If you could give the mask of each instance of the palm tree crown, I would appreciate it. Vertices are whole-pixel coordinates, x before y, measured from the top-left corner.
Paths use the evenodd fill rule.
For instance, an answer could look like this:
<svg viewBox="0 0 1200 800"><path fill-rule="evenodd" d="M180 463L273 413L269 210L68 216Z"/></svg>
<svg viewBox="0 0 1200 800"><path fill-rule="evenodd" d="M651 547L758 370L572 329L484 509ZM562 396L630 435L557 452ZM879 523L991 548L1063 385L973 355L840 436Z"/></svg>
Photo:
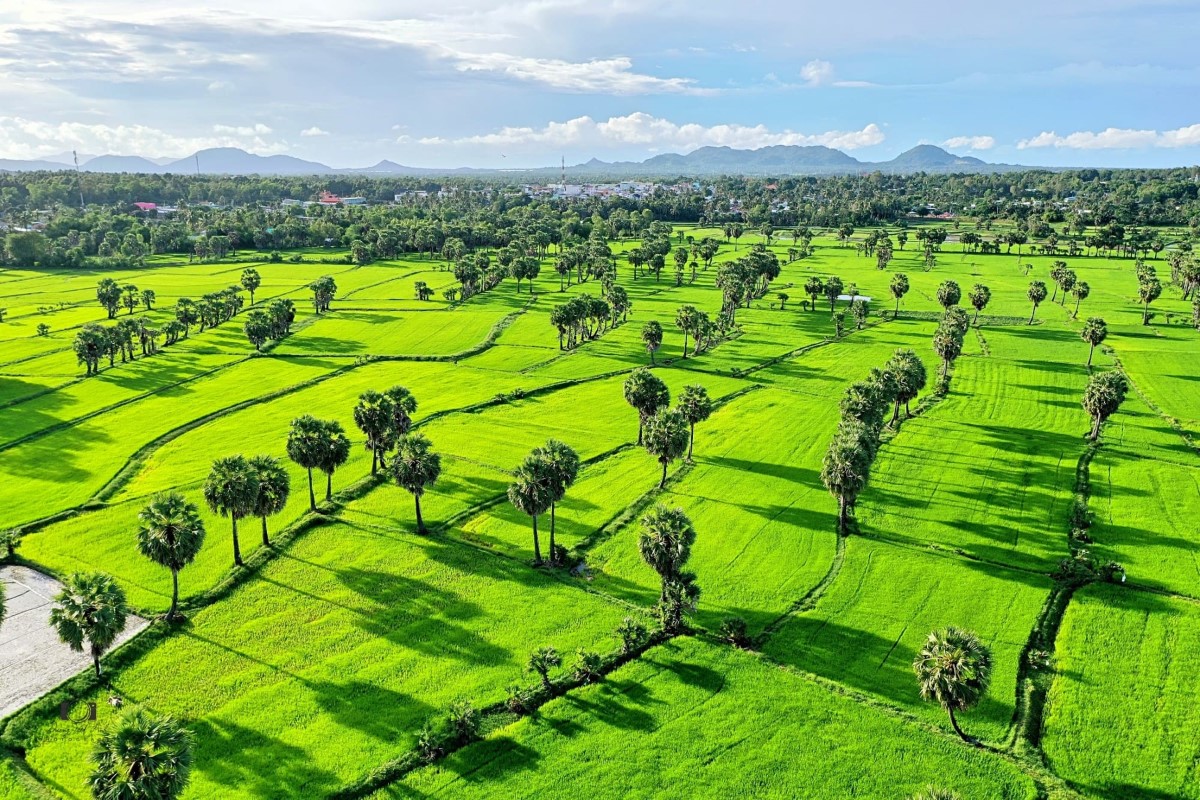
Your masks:
<svg viewBox="0 0 1200 800"><path fill-rule="evenodd" d="M85 642L89 645L97 677L101 674L100 657L125 629L128 611L124 592L110 576L96 573L75 573L68 578L61 593L56 598L57 605L51 611L50 621L62 641L76 652L82 652Z"/></svg>
<svg viewBox="0 0 1200 800"><path fill-rule="evenodd" d="M153 715L141 709L131 708L123 712L98 740L91 755L93 770L90 780L92 796L98 800L132 800L146 798L157 800L172 800L180 795L187 785L193 760L193 737L181 724L170 717Z"/></svg>
<svg viewBox="0 0 1200 800"><path fill-rule="evenodd" d="M155 563L170 570L172 574L173 584L172 602L167 616L168 620L175 618L178 605L178 572L194 561L202 546L205 536L205 530L198 508L177 492L155 497L139 514L138 547L141 554Z"/></svg>
<svg viewBox="0 0 1200 800"><path fill-rule="evenodd" d="M932 632L914 659L913 668L918 680L919 691L923 699L938 702L948 713L955 731L963 738L967 738L957 723L955 712L968 710L976 705L987 691L990 682L992 667L992 657L989 649L973 632L951 626Z"/></svg>

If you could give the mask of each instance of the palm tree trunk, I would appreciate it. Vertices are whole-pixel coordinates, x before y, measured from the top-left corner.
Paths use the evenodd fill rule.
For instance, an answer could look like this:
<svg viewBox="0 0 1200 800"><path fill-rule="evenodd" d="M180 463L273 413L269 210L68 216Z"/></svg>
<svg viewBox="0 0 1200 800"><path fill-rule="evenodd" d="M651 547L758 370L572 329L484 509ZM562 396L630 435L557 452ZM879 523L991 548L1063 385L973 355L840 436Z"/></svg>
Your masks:
<svg viewBox="0 0 1200 800"><path fill-rule="evenodd" d="M177 614L178 600L178 570L172 570L173 589L172 602L167 617L168 621L174 620Z"/></svg>
<svg viewBox="0 0 1200 800"><path fill-rule="evenodd" d="M844 534L846 530L848 521L848 510L845 496L839 496L839 534Z"/></svg>
<svg viewBox="0 0 1200 800"><path fill-rule="evenodd" d="M235 565L241 567L243 563L240 551L239 540L237 526L237 517L231 515L232 525L232 531L234 558Z"/></svg>
<svg viewBox="0 0 1200 800"><path fill-rule="evenodd" d="M687 357L687 350L688 332L685 328L684 333L683 358L686 359Z"/></svg>
<svg viewBox="0 0 1200 800"><path fill-rule="evenodd" d="M1035 303L1032 310L1030 318L1027 324L1032 325L1034 320L1034 317L1036 313L1037 304Z"/></svg>
<svg viewBox="0 0 1200 800"><path fill-rule="evenodd" d="M556 502L552 502L550 511L551 519L550 538L549 542L550 556L551 563L554 563L556 559L556 541L555 537L556 517Z"/></svg>
<svg viewBox="0 0 1200 800"><path fill-rule="evenodd" d="M327 473L327 485L326 498L325 498L327 502L331 501L332 497L331 480L332 482L332 471Z"/></svg>
<svg viewBox="0 0 1200 800"><path fill-rule="evenodd" d="M377 471L378 457L378 453L376 449L372 447L372 458L371 475L375 476Z"/></svg>
<svg viewBox="0 0 1200 800"><path fill-rule="evenodd" d="M1094 441L1098 438L1099 433L1100 429L1101 421L1099 417L1095 417L1094 420L1092 429L1089 438Z"/></svg>
<svg viewBox="0 0 1200 800"><path fill-rule="evenodd" d="M947 709L952 726L955 731L962 739L964 741L968 743L972 741L960 727L956 719L953 709Z"/></svg>
<svg viewBox="0 0 1200 800"><path fill-rule="evenodd" d="M899 422L900 408L900 399L896 398L894 405L894 411L892 419L893 424Z"/></svg>
<svg viewBox="0 0 1200 800"><path fill-rule="evenodd" d="M542 561L537 523L537 515L532 515L532 525L535 555L535 565L541 565Z"/></svg>
<svg viewBox="0 0 1200 800"><path fill-rule="evenodd" d="M1092 361L1094 350L1095 345L1091 343L1089 351L1089 356L1087 362L1087 367L1090 368Z"/></svg>
<svg viewBox="0 0 1200 800"><path fill-rule="evenodd" d="M1076 319L1079 308L1080 303L1082 298L1077 296L1077 301L1072 315L1072 319Z"/></svg>
<svg viewBox="0 0 1200 800"><path fill-rule="evenodd" d="M690 463L692 461L692 457L694 444L694 423L690 424L689 446L687 455L687 459Z"/></svg>
<svg viewBox="0 0 1200 800"><path fill-rule="evenodd" d="M264 513L261 518L262 532L262 541L264 546L270 546L270 542L268 534L267 517Z"/></svg>
<svg viewBox="0 0 1200 800"><path fill-rule="evenodd" d="M101 678L102 674L100 660L100 651L93 645L92 650L94 669L97 678Z"/></svg>
<svg viewBox="0 0 1200 800"><path fill-rule="evenodd" d="M639 413L639 421L638 434L637 445L640 446L643 444L643 425L641 416Z"/></svg>
<svg viewBox="0 0 1200 800"><path fill-rule="evenodd" d="M312 469L311 467L307 469L308 479L308 486L310 498L310 511L316 511L315 497L313 483Z"/></svg>
<svg viewBox="0 0 1200 800"><path fill-rule="evenodd" d="M665 489L665 482L667 478L667 472L668 462L664 459L662 462L662 475L659 486L659 490Z"/></svg>
<svg viewBox="0 0 1200 800"><path fill-rule="evenodd" d="M417 526L418 533L423 533L425 529L422 516L420 502L420 496L415 494L414 493Z"/></svg>

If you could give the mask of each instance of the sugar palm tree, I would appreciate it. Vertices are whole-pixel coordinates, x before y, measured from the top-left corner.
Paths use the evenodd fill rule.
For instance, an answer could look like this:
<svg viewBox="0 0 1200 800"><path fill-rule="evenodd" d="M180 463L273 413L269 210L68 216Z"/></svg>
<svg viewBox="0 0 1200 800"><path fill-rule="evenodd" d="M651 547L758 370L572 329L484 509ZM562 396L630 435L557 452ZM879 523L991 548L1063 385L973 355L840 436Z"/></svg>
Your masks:
<svg viewBox="0 0 1200 800"><path fill-rule="evenodd" d="M231 518L234 560L236 566L243 566L237 527L238 520L253 513L259 490L257 474L244 456L236 455L215 460L203 488L203 494L210 509L221 516Z"/></svg>
<svg viewBox="0 0 1200 800"><path fill-rule="evenodd" d="M534 455L542 459L548 468L551 488L550 521L550 558L552 563L557 561L557 547L555 537L555 520L556 504L563 499L566 491L576 480L581 462L576 451L561 441L550 439L540 448L534 449Z"/></svg>
<svg viewBox="0 0 1200 800"><path fill-rule="evenodd" d="M659 504L642 517L638 545L639 551L644 561L658 573L661 582L660 601L666 600L668 582L681 574L684 566L690 557L690 552L697 536L691 521L681 508L672 509Z"/></svg>
<svg viewBox="0 0 1200 800"><path fill-rule="evenodd" d="M83 652L85 643L89 649L97 678L101 676L100 659L125 629L128 611L124 592L111 577L97 573L76 573L69 576L62 590L56 597L56 605L51 611L50 622L63 642L76 652Z"/></svg>
<svg viewBox="0 0 1200 800"><path fill-rule="evenodd" d="M175 800L187 786L193 759L193 736L180 723L168 716L158 716L138 708L131 708L124 711L98 739L91 754L93 769L90 779L92 796L98 800Z"/></svg>
<svg viewBox="0 0 1200 800"><path fill-rule="evenodd" d="M417 399L410 390L400 384L389 388L383 394L392 401L393 423L393 432L396 437L407 435L412 428L412 418L415 414L418 406Z"/></svg>
<svg viewBox="0 0 1200 800"><path fill-rule="evenodd" d="M393 447L395 438L395 420L394 401L386 395L374 390L367 390L361 394L353 411L354 422L365 436L365 446L372 454L371 475L375 475L385 453Z"/></svg>
<svg viewBox="0 0 1200 800"><path fill-rule="evenodd" d="M290 494L290 476L280 459L267 455L258 455L249 459L250 468L258 475L258 490L252 514L261 518L262 534L262 542L265 547L270 545L267 522L267 517L279 513L286 507Z"/></svg>
<svg viewBox="0 0 1200 800"><path fill-rule="evenodd" d="M939 303L946 310L958 304L961 298L961 290L959 286L955 281L948 280L941 283L937 289L936 296Z"/></svg>
<svg viewBox="0 0 1200 800"><path fill-rule="evenodd" d="M527 670L538 674L544 689L548 693L552 693L553 688L548 677L550 670L561 666L562 662L561 657L553 647L543 647L531 653L527 666Z"/></svg>
<svg viewBox="0 0 1200 800"><path fill-rule="evenodd" d="M541 554L537 523L537 517L550 508L554 492L553 477L550 467L544 459L535 454L530 454L515 471L513 483L508 487L507 494L512 505L531 517L534 546L534 563L540 565L543 561Z"/></svg>
<svg viewBox="0 0 1200 800"><path fill-rule="evenodd" d="M320 457L318 468L326 474L327 481L326 492L326 501L332 501L332 474L348 460L351 450L351 444L341 424L335 420L327 420L322 422L322 431L319 451Z"/></svg>
<svg viewBox="0 0 1200 800"><path fill-rule="evenodd" d="M896 273L893 277L890 284L890 291L896 301L893 318L897 318L900 301L909 290L910 286L907 276L903 273Z"/></svg>
<svg viewBox="0 0 1200 800"><path fill-rule="evenodd" d="M987 646L972 632L951 626L932 632L914 659L913 668L918 680L921 697L926 700L938 702L948 714L952 727L964 741L971 741L958 724L955 713L971 709L982 699L989 686L992 668L992 656Z"/></svg>
<svg viewBox="0 0 1200 800"><path fill-rule="evenodd" d="M688 422L689 428L689 443L686 457L688 461L692 461L695 425L708 419L713 409L713 404L705 388L700 385L686 385L678 398L678 408Z"/></svg>
<svg viewBox="0 0 1200 800"><path fill-rule="evenodd" d="M1089 354L1086 365L1090 368L1094 352L1094 348L1105 340L1107 336L1107 328L1106 323L1102 318L1096 317L1091 317L1086 320L1080 334L1081 338L1089 344Z"/></svg>
<svg viewBox="0 0 1200 800"><path fill-rule="evenodd" d="M1148 325L1150 317L1149 310L1150 304L1160 296L1162 287L1160 281L1155 277L1148 277L1139 281L1139 298L1143 304L1143 325Z"/></svg>
<svg viewBox="0 0 1200 800"><path fill-rule="evenodd" d="M1071 293L1075 298L1076 302L1072 314L1072 319L1076 319L1081 302L1086 299L1090 294L1090 285L1085 281L1078 281L1072 288Z"/></svg>
<svg viewBox="0 0 1200 800"><path fill-rule="evenodd" d="M139 514L138 547L141 554L155 563L170 570L172 577L172 600L166 619L170 621L176 619L179 593L178 575L180 570L193 562L200 550L205 537L205 529L197 507L177 493L156 496Z"/></svg>
<svg viewBox="0 0 1200 800"><path fill-rule="evenodd" d="M655 361L655 353L661 345L663 337L663 330L661 324L654 320L649 320L643 327L641 333L641 338L644 345L651 358L652 365Z"/></svg>
<svg viewBox="0 0 1200 800"><path fill-rule="evenodd" d="M432 451L432 444L428 438L419 434L413 434L401 438L391 465L392 477L396 484L412 494L415 502L417 529L419 533L425 533L425 528L421 512L420 499L427 487L432 486L437 480L441 472L440 455Z"/></svg>
<svg viewBox="0 0 1200 800"><path fill-rule="evenodd" d="M658 460L662 468L659 490L664 489L669 463L683 456L688 449L690 441L688 420L680 410L661 408L651 417L646 427L644 442L645 449Z"/></svg>
<svg viewBox="0 0 1200 800"><path fill-rule="evenodd" d="M662 505L658 505L642 518L638 544L639 552L645 562L660 575L660 589L659 610L664 627L669 631L677 631L682 624L683 613L688 609L694 608L700 594L693 575L684 571L696 537L696 533L691 521L680 508L670 509Z"/></svg>
<svg viewBox="0 0 1200 800"><path fill-rule="evenodd" d="M315 495L313 487L313 469L318 468L321 462L321 447L323 428L321 421L310 415L304 415L293 420L289 430L286 447L288 457L296 464L306 469L307 472L311 511L316 511Z"/></svg>
<svg viewBox="0 0 1200 800"><path fill-rule="evenodd" d="M633 371L626 380L623 387L625 400L638 412L639 422L637 445L642 445L645 422L659 409L667 405L670 400L669 390L663 381L646 368L641 368Z"/></svg>
<svg viewBox="0 0 1200 800"><path fill-rule="evenodd" d="M1047 289L1045 283L1039 280L1034 280L1029 285L1027 295L1033 306L1030 318L1028 324L1033 324L1034 319L1038 305L1047 298Z"/></svg>
<svg viewBox="0 0 1200 800"><path fill-rule="evenodd" d="M974 285L969 294L969 299L975 310L975 316L971 324L978 324L979 313L989 304L991 295L989 287L978 283Z"/></svg>
<svg viewBox="0 0 1200 800"><path fill-rule="evenodd" d="M842 420L822 462L821 478L831 495L837 499L839 507L838 527L841 534L847 533L850 509L854 507L858 495L866 485L876 447L875 439L861 421L852 417L847 417Z"/></svg>

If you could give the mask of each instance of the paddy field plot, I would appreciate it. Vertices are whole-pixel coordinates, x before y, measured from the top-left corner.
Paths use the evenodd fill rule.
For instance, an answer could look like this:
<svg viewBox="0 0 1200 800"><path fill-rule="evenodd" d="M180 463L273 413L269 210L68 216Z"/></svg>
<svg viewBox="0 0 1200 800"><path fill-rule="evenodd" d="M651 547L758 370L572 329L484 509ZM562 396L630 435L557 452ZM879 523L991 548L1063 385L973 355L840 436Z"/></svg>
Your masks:
<svg viewBox="0 0 1200 800"><path fill-rule="evenodd" d="M749 654L690 639L667 644L613 674L607 681L548 704L536 718L522 720L461 751L435 767L419 770L373 799L422 797L515 798L586 796L653 798L700 796L716 798L765 797L831 797L892 798L908 796L933 783L973 799L1027 800L1037 796L1033 782L997 756L963 748L941 736L912 728Z"/></svg>

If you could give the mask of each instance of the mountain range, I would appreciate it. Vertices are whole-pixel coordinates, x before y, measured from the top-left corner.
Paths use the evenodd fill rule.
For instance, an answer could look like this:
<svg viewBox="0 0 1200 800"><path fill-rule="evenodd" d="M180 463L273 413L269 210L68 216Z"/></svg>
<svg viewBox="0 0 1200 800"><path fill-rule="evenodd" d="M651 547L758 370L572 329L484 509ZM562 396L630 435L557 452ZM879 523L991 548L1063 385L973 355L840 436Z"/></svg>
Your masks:
<svg viewBox="0 0 1200 800"><path fill-rule="evenodd" d="M981 173L1026 169L1018 165L990 163L973 157L958 156L934 145L919 145L885 162L860 161L844 152L824 146L779 145L753 149L707 146L684 154L668 153L656 155L643 161L607 162L595 159L568 168L570 178L610 176L634 177L671 176L709 176L723 174L768 175L837 175L879 172L898 174L920 172L955 173ZM285 155L258 156L236 148L212 148L176 160L135 156L103 155L82 159L80 169L87 172L155 174L306 175L346 175L409 176L518 174L549 179L559 176L559 168L552 167L517 170L504 170L464 167L455 169L410 167L386 160L366 168L338 168ZM59 156L52 159L24 161L0 159L0 171L63 170L71 166Z"/></svg>

